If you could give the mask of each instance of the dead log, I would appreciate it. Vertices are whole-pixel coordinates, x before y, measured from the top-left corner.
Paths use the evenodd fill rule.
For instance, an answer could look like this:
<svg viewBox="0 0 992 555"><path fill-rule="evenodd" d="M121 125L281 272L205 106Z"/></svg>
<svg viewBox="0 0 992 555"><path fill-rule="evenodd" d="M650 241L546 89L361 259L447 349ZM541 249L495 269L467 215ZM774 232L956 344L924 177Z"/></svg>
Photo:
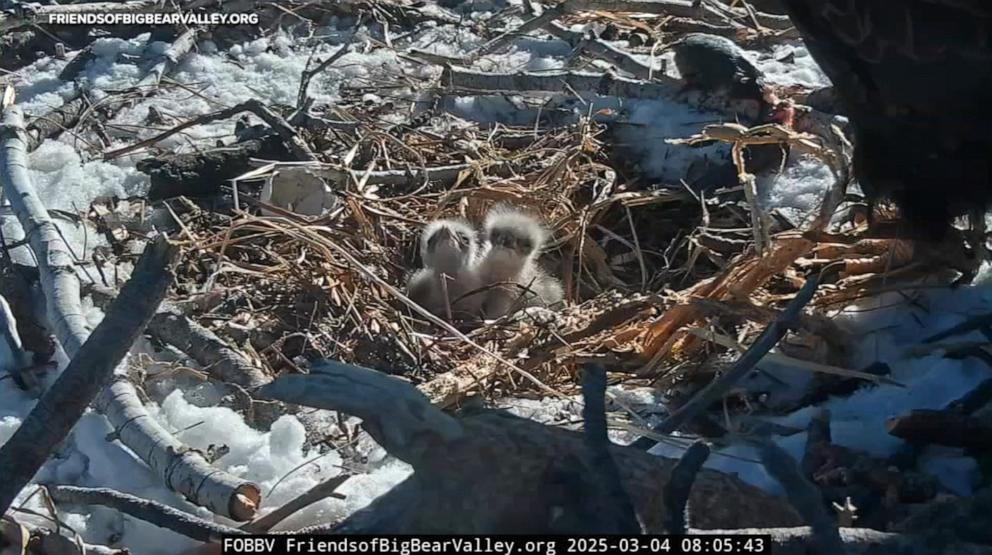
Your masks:
<svg viewBox="0 0 992 555"><path fill-rule="evenodd" d="M26 486L51 453L68 435L72 428L98 394L110 380L114 371L154 313L172 283L173 275L168 267L175 259L178 250L161 237L148 247L140 259L130 280L125 284L120 295L110 307L105 317L76 353L68 366L38 402L11 438L0 449L0 474L5 478L0 484L0 513L5 512L22 488Z"/></svg>
<svg viewBox="0 0 992 555"><path fill-rule="evenodd" d="M146 463L163 481L167 487L182 494L192 502L208 508L214 512L238 520L248 520L253 516L261 497L259 487L214 468L198 453L187 448L159 424L145 409L135 389L126 376L119 376L98 398L96 405L114 427L120 440ZM75 356L90 333L81 305L74 260L68 251L36 192L27 169L27 141L21 109L9 104L5 107L0 154L0 176L5 192L34 252L51 322L56 336L69 356ZM12 102L12 95L5 94L5 101Z"/></svg>
<svg viewBox="0 0 992 555"><path fill-rule="evenodd" d="M259 159L289 161L292 157L277 135L273 134L263 138L248 140L223 147L192 153L175 155L164 159L150 158L139 161L136 166L138 170L150 176L151 185L147 197L151 201L184 196L192 198L217 195L221 190L221 186L231 179L243 174L253 158Z"/></svg>
<svg viewBox="0 0 992 555"><path fill-rule="evenodd" d="M79 122L81 117L89 110L90 104L78 90L76 94L72 99L65 102L62 106L34 119L27 125L26 134L28 143L26 148L29 153L38 148L46 139L56 137L65 130L75 127Z"/></svg>
<svg viewBox="0 0 992 555"><path fill-rule="evenodd" d="M336 533L526 533L548 530L548 515L543 512L556 486L547 479L556 461L569 461L582 475L595 472L583 434L541 424L500 411L466 408L455 418L439 411L414 386L380 372L326 360L314 367L310 375L286 375L259 389L257 394L282 401L343 412L363 419L363 427L392 455L413 465L415 474L331 530ZM690 497L699 527L736 527L799 524L800 518L786 502L725 474L706 470L698 474ZM670 478L676 462L631 448L613 445L610 450L646 532L661 533L669 516L663 502L663 488Z"/></svg>

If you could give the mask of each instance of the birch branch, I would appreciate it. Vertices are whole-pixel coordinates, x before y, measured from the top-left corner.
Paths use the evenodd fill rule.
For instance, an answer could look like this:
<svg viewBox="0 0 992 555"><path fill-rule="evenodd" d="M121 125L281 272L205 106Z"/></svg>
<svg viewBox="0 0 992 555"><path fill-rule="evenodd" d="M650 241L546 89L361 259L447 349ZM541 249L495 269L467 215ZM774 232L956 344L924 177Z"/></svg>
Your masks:
<svg viewBox="0 0 992 555"><path fill-rule="evenodd" d="M182 444L160 425L145 409L135 389L125 375L116 377L97 399L97 408L107 417L122 442L151 468L169 488L182 494L191 502L206 507L215 513L237 520L250 520L260 501L260 490L257 486L214 468L202 456ZM76 355L90 333L80 302L80 287L73 260L35 190L27 170L27 142L22 111L12 104L5 111L0 137L0 179L13 209L34 252L53 330L70 359Z"/></svg>
<svg viewBox="0 0 992 555"><path fill-rule="evenodd" d="M263 370L251 364L243 355L231 348L213 332L182 314L179 310L167 303L158 310L147 326L147 332L156 339L175 347L199 363L208 374L215 379L248 388L257 387L272 381ZM101 307L109 305L114 297L113 291L102 287L93 286L87 289L95 305Z"/></svg>
<svg viewBox="0 0 992 555"><path fill-rule="evenodd" d="M172 71L181 59L189 53L195 45L199 29L189 28L179 36L175 40L170 47L160 54L158 58L151 63L146 70L144 77L135 85L138 89L157 86L164 75Z"/></svg>
<svg viewBox="0 0 992 555"><path fill-rule="evenodd" d="M348 474L343 474L327 480L315 486L308 491L259 518L242 525L240 529L250 533L265 533L282 521L295 513L312 504L329 497L341 499L346 497L334 491L352 476Z"/></svg>
<svg viewBox="0 0 992 555"><path fill-rule="evenodd" d="M168 267L175 259L177 250L161 237L146 249L120 295L110 307L105 317L74 356L68 366L38 402L8 442L0 448L0 493L0 514L5 512L23 487L27 485L49 456L66 437L100 391L109 381L114 371L142 331L164 297L174 277Z"/></svg>

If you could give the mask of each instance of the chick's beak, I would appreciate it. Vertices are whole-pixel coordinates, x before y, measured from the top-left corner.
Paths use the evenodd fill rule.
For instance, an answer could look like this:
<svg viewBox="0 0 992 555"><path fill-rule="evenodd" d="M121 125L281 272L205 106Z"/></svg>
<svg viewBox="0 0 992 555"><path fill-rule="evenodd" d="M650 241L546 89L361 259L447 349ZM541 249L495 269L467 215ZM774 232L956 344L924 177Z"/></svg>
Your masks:
<svg viewBox="0 0 992 555"><path fill-rule="evenodd" d="M437 233L438 240L440 244L446 245L452 247L458 247L458 242L457 238L455 234L450 228L445 227L440 229Z"/></svg>

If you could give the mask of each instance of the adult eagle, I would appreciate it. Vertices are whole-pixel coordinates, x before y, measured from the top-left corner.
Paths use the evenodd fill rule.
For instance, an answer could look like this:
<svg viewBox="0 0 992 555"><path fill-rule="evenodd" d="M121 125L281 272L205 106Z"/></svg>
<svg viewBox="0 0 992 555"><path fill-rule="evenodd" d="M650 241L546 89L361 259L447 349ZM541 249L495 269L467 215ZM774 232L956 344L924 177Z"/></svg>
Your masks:
<svg viewBox="0 0 992 555"><path fill-rule="evenodd" d="M883 197L895 202L910 228L933 240L942 236L957 215L984 213L992 197L992 0L781 0L787 12L804 39L811 54L833 82L838 99L849 117L855 134L854 173L872 204Z"/></svg>

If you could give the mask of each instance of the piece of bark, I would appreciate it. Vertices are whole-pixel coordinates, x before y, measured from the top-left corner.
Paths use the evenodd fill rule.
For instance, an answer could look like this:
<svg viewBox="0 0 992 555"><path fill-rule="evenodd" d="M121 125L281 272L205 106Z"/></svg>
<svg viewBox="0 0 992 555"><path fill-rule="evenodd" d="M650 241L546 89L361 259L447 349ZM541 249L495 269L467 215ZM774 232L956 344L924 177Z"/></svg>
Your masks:
<svg viewBox="0 0 992 555"><path fill-rule="evenodd" d="M154 201L182 196L191 198L216 195L229 180L244 173L253 158L269 160L287 161L293 158L277 135L272 134L267 137L240 142L227 146L195 153L181 154L162 159L158 158L143 159L136 164L138 170L150 176L151 185L147 196L150 201Z"/></svg>
<svg viewBox="0 0 992 555"><path fill-rule="evenodd" d="M985 451L992 448L992 424L981 419L955 411L939 410L913 410L907 415L891 418L887 421L886 426L889 434L913 442L934 444Z"/></svg>
<svg viewBox="0 0 992 555"><path fill-rule="evenodd" d="M334 532L365 533L517 533L546 531L548 527L545 512L553 485L546 480L556 461L572 459L572 468L583 474L595 472L583 434L545 425L494 410L465 410L458 419L440 412L412 385L381 373L341 363L316 364L311 375L286 375L259 389L259 395L292 403L340 411L362 418L364 428L392 455L413 465L415 472L411 477L335 528ZM788 503L722 473L705 470L698 474L690 498L699 527L723 527L797 525L801 521ZM662 533L668 516L663 501L663 488L670 478L675 461L649 455L635 448L614 445L609 449L617 462L623 484L647 533Z"/></svg>
<svg viewBox="0 0 992 555"><path fill-rule="evenodd" d="M147 412L137 392L125 375L116 377L97 399L96 406L108 419L122 443L144 461L169 488L182 494L192 502L206 507L215 513L237 520L250 520L262 497L258 486L211 467L201 455L182 444ZM50 321L56 336L71 359L76 355L90 333L79 295L80 286L73 259L35 190L27 170L27 139L22 112L17 106L12 105L5 108L0 147L0 179L13 210L25 232L37 261L42 288L45 293Z"/></svg>

